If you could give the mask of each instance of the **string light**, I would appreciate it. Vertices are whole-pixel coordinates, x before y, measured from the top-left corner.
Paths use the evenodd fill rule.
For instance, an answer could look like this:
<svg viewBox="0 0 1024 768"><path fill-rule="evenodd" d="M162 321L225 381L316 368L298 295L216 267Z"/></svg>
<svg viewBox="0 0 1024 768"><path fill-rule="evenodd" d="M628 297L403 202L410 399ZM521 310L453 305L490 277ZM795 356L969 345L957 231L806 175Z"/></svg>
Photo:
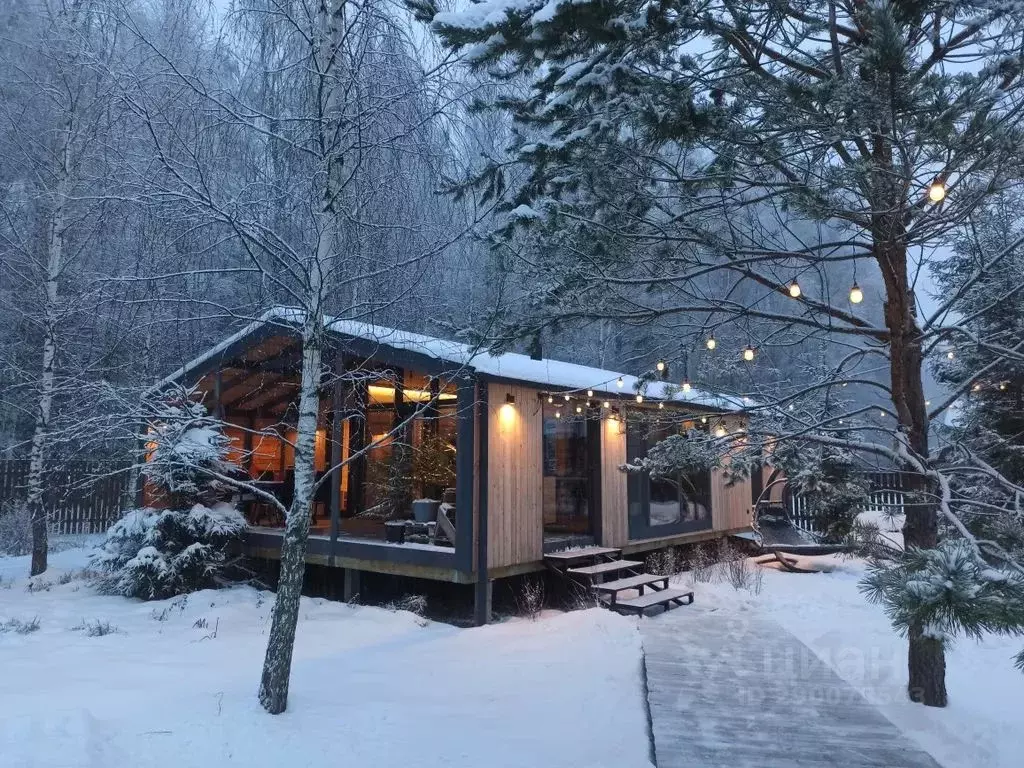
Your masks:
<svg viewBox="0 0 1024 768"><path fill-rule="evenodd" d="M588 398L592 398L594 396L594 392L592 389L588 389L587 392L587 396Z"/></svg>
<svg viewBox="0 0 1024 768"><path fill-rule="evenodd" d="M664 408L664 402L659 402L658 405L659 410Z"/></svg>
<svg viewBox="0 0 1024 768"><path fill-rule="evenodd" d="M582 413L582 409L583 410L581 406L576 406L576 413L578 414Z"/></svg>
<svg viewBox="0 0 1024 768"><path fill-rule="evenodd" d="M749 344L743 351L743 359L746 361L753 361L755 356L755 351Z"/></svg>
<svg viewBox="0 0 1024 768"><path fill-rule="evenodd" d="M925 403L926 407L930 407L931 405L931 401L927 399Z"/></svg>
<svg viewBox="0 0 1024 768"><path fill-rule="evenodd" d="M702 416L701 418L701 422L702 424L706 424L708 420L706 416Z"/></svg>
<svg viewBox="0 0 1024 768"><path fill-rule="evenodd" d="M570 396L567 392L564 396L564 399L566 402L570 401Z"/></svg>
<svg viewBox="0 0 1024 768"><path fill-rule="evenodd" d="M684 379L682 383L682 392L686 393L690 392L692 388L690 383L688 379Z"/></svg>
<svg viewBox="0 0 1024 768"><path fill-rule="evenodd" d="M946 196L946 185L941 181L936 179L929 187L928 192L928 196L931 201L935 203L942 202Z"/></svg>
<svg viewBox="0 0 1024 768"><path fill-rule="evenodd" d="M624 380L622 376L619 376L617 380L617 385L620 389L624 387Z"/></svg>
<svg viewBox="0 0 1024 768"><path fill-rule="evenodd" d="M706 346L708 350L713 350L717 347L717 343L713 335L709 336L706 342Z"/></svg>
<svg viewBox="0 0 1024 768"><path fill-rule="evenodd" d="M999 389L1000 391L1004 391L1008 388L1006 382L1001 382L999 385Z"/></svg>
<svg viewBox="0 0 1024 768"><path fill-rule="evenodd" d="M603 403L603 408L607 409L610 408L610 402L606 400Z"/></svg>
<svg viewBox="0 0 1024 768"><path fill-rule="evenodd" d="M664 372L666 368L666 364L664 360L659 359L656 364L656 368L658 372Z"/></svg>
<svg viewBox="0 0 1024 768"><path fill-rule="evenodd" d="M635 399L638 404L643 402L643 395L641 394L637 394Z"/></svg>
<svg viewBox="0 0 1024 768"><path fill-rule="evenodd" d="M981 390L983 386L979 383L975 383L972 388L972 390L976 392Z"/></svg>
<svg viewBox="0 0 1024 768"><path fill-rule="evenodd" d="M553 403L553 397L550 393L547 397L547 401L549 404Z"/></svg>
<svg viewBox="0 0 1024 768"><path fill-rule="evenodd" d="M864 298L864 294L862 290L855 281L849 293L849 299L852 304L858 304L862 302Z"/></svg>
<svg viewBox="0 0 1024 768"><path fill-rule="evenodd" d="M560 419L561 417L561 411L556 411L555 413L555 417L556 419Z"/></svg>
<svg viewBox="0 0 1024 768"><path fill-rule="evenodd" d="M789 295L793 298L798 298L802 295L802 290L798 282L794 279L789 285L788 290Z"/></svg>
<svg viewBox="0 0 1024 768"><path fill-rule="evenodd" d="M724 437L727 433L727 429L721 424L716 427L715 434L718 437Z"/></svg>

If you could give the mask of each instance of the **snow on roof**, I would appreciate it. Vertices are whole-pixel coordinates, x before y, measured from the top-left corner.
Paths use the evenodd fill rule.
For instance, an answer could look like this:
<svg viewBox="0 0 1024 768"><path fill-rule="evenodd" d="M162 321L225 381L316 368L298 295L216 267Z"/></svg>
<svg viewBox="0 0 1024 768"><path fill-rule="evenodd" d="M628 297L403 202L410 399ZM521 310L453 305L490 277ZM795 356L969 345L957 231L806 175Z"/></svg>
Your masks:
<svg viewBox="0 0 1024 768"><path fill-rule="evenodd" d="M579 392L591 389L595 392L613 394L638 392L640 378L625 373L546 358L537 360L523 354L511 352L494 355L489 352L458 342L361 322L327 317L324 322L329 331L378 344L383 347L413 352L468 368L482 374L567 391ZM279 324L292 328L302 320L301 310L278 307L270 310L238 332L227 338L156 384L151 390L156 390L180 378L267 324ZM707 392L694 387L684 393L669 382L653 381L647 383L643 392L646 399L687 403L712 409L735 411L746 407L740 398ZM624 382L622 387L617 386L620 376Z"/></svg>

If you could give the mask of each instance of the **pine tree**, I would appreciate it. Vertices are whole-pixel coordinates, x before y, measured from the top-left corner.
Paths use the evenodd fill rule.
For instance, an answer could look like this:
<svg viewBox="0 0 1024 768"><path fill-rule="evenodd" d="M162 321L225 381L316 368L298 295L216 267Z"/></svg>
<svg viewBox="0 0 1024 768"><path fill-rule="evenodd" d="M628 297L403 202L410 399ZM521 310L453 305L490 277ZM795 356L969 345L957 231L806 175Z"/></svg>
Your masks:
<svg viewBox="0 0 1024 768"><path fill-rule="evenodd" d="M518 86L494 105L511 113L519 129L508 158L496 158L474 181L494 195L523 173L507 204L508 220L494 232L496 243L535 265L541 289L505 316L497 340L533 335L548 327L608 317L639 326L671 318L679 336L697 349L713 336L745 339L745 356L732 347L738 379L744 375L775 442L797 437L891 461L904 474L908 500L903 533L913 568L923 566L942 534L964 538L979 566L991 558L1013 574L1024 570L1006 549L971 535L947 493L951 476L930 443L932 419L943 414L926 403L923 376L927 355L939 345L971 340L970 331L949 320L964 292L943 296L934 315L923 316L917 296L917 259L933 263L987 198L1022 182L1024 92L1019 40L1024 31L1024 13L1014 4L961 2L807 2L632 0L562 3L543 0L494 0L439 14L430 0L409 0L418 14L473 67ZM802 391L850 385L861 404L817 422L794 408L802 392L759 386L756 357L769 348L784 350L812 340L838 349L827 374ZM935 707L946 705L944 641L913 611L907 613L909 696ZM1022 359L1019 351L982 337L973 342L1000 356ZM982 275L1009 257L1005 249L984 255ZM1013 495L1017 486L992 469L992 481ZM856 275L878 281L879 290L868 295Z"/></svg>

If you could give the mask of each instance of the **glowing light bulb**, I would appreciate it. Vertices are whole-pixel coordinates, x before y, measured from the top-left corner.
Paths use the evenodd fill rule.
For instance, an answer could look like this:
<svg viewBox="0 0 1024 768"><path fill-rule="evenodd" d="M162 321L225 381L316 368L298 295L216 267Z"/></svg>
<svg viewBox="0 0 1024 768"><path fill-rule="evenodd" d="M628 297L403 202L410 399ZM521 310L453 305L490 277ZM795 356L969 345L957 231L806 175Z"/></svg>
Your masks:
<svg viewBox="0 0 1024 768"><path fill-rule="evenodd" d="M861 288L855 282L851 288L849 296L850 303L857 304L862 302L864 298L864 294Z"/></svg>
<svg viewBox="0 0 1024 768"><path fill-rule="evenodd" d="M606 400L602 404L605 409L608 409L610 406L610 402Z"/></svg>
<svg viewBox="0 0 1024 768"><path fill-rule="evenodd" d="M665 408L664 407L664 403L663 402L659 402L658 404L658 408L661 409Z"/></svg>
<svg viewBox="0 0 1024 768"><path fill-rule="evenodd" d="M972 388L973 389L971 390L976 392L981 390L982 388L981 384L979 383L975 383Z"/></svg>
<svg viewBox="0 0 1024 768"><path fill-rule="evenodd" d="M938 203L944 200L946 196L946 189L945 184L940 181L934 181L929 187L928 192L928 196L931 201L935 203Z"/></svg>
<svg viewBox="0 0 1024 768"><path fill-rule="evenodd" d="M1004 391L1008 388L1006 382L1001 382L999 385L999 389L1000 391Z"/></svg>
<svg viewBox="0 0 1024 768"><path fill-rule="evenodd" d="M577 414L578 414L582 413L582 409L583 410L581 406L577 406L576 409L575 408Z"/></svg>
<svg viewBox="0 0 1024 768"><path fill-rule="evenodd" d="M713 350L717 347L717 343L714 337L710 336L706 342L706 346L708 350Z"/></svg>
<svg viewBox="0 0 1024 768"><path fill-rule="evenodd" d="M549 394L547 397L547 401L549 404L553 403L553 396Z"/></svg>
<svg viewBox="0 0 1024 768"><path fill-rule="evenodd" d="M658 360L656 364L656 369L660 372L664 372L666 367L666 363L662 360Z"/></svg>
<svg viewBox="0 0 1024 768"><path fill-rule="evenodd" d="M566 402L570 401L570 396L569 394L565 394L564 397L564 399Z"/></svg>
<svg viewBox="0 0 1024 768"><path fill-rule="evenodd" d="M726 428L722 425L716 426L715 435L718 437L724 437L727 433Z"/></svg>
<svg viewBox="0 0 1024 768"><path fill-rule="evenodd" d="M642 403L643 401L643 395L641 394L637 394L635 399L637 403Z"/></svg>
<svg viewBox="0 0 1024 768"><path fill-rule="evenodd" d="M588 389L587 392L587 396L588 398L592 398L594 394L594 392L592 389Z"/></svg>
<svg viewBox="0 0 1024 768"><path fill-rule="evenodd" d="M948 350L947 355L946 354L947 359L951 360L955 358L955 354L951 349L949 352Z"/></svg>
<svg viewBox="0 0 1024 768"><path fill-rule="evenodd" d="M753 361L755 356L755 351L752 347L748 345L743 351L743 359L746 361Z"/></svg>
<svg viewBox="0 0 1024 768"><path fill-rule="evenodd" d="M682 386L682 392L686 393L690 392L692 388L690 383L688 379L684 379Z"/></svg>
<svg viewBox="0 0 1024 768"><path fill-rule="evenodd" d="M624 386L624 381L623 377L619 376L616 383L619 388L625 387Z"/></svg>
<svg viewBox="0 0 1024 768"><path fill-rule="evenodd" d="M802 295L802 290L799 284L795 279L789 284L788 291L790 296L794 298L798 298Z"/></svg>
<svg viewBox="0 0 1024 768"><path fill-rule="evenodd" d="M561 413L560 411L556 411L555 413L555 417L556 419L560 419L561 417Z"/></svg>
<svg viewBox="0 0 1024 768"><path fill-rule="evenodd" d="M702 424L706 424L708 420L706 416L702 416L701 418L701 422Z"/></svg>

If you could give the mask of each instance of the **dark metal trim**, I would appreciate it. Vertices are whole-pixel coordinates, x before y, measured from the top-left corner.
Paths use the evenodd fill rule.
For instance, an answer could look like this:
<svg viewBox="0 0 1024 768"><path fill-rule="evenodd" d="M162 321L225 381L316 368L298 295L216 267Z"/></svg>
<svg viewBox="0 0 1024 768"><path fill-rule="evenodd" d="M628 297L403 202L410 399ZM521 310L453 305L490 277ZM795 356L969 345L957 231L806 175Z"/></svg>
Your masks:
<svg viewBox="0 0 1024 768"><path fill-rule="evenodd" d="M477 387L475 377L466 376L458 379L456 405L457 413L456 493L456 567L460 570L468 573L473 570L473 547L474 467L476 452L475 426L477 409L476 404ZM486 456L486 445L481 443L481 464Z"/></svg>
<svg viewBox="0 0 1024 768"><path fill-rule="evenodd" d="M476 409L479 413L480 464L478 471L478 521L476 579L474 607L475 623L479 626L487 624L490 619L490 607L491 599L488 575L488 488L487 453L489 421L488 398L488 381L480 381Z"/></svg>

